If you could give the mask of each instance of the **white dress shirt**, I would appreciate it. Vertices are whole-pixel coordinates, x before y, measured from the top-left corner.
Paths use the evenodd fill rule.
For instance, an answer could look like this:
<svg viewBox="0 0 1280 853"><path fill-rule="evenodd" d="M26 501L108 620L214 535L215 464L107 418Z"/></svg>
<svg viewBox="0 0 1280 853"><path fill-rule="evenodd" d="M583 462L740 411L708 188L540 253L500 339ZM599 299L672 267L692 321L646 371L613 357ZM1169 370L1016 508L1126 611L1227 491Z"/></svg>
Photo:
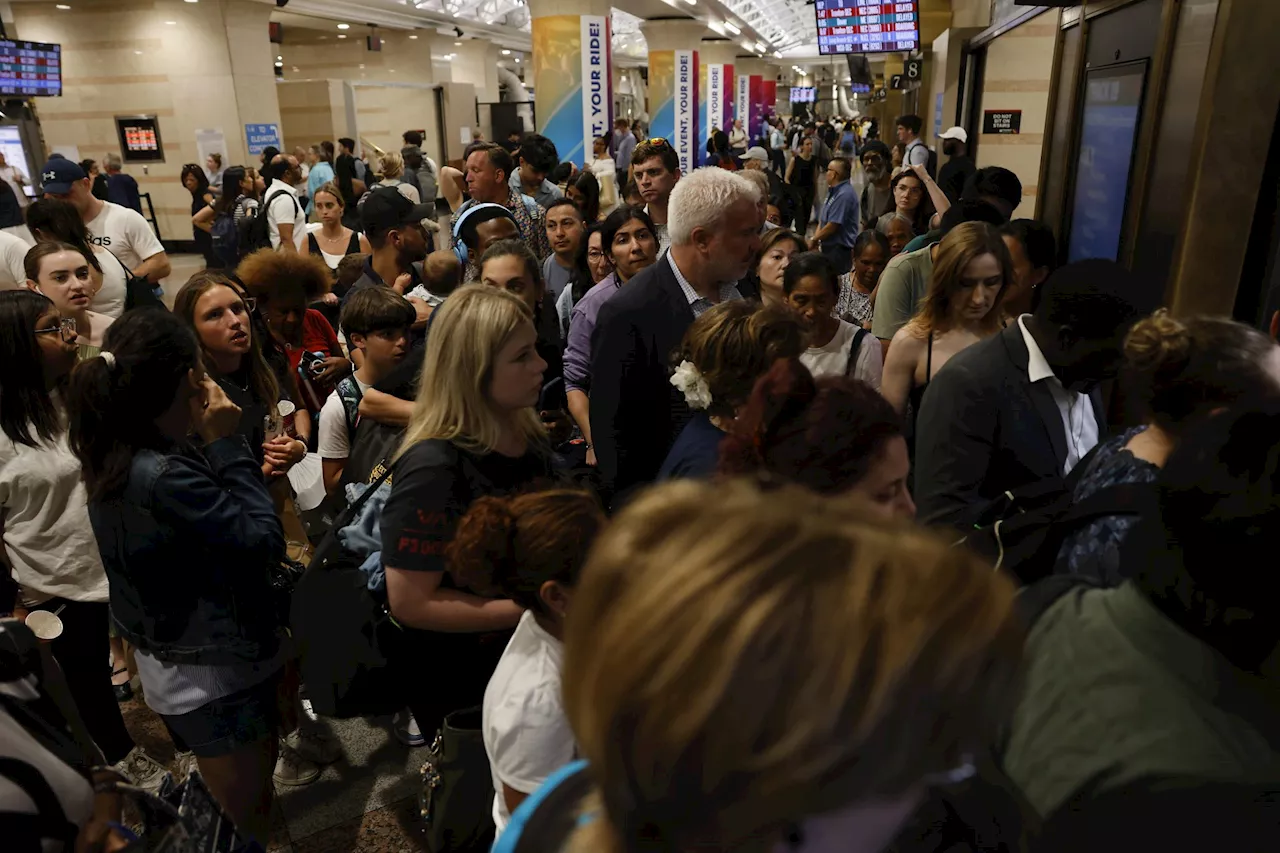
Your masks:
<svg viewBox="0 0 1280 853"><path fill-rule="evenodd" d="M1031 383L1046 382L1061 416L1067 444L1067 454L1062 473L1065 477L1098 442L1100 431L1089 395L1067 390L1054 373L1024 322L1025 316L1018 319L1018 324L1029 354L1028 377Z"/></svg>

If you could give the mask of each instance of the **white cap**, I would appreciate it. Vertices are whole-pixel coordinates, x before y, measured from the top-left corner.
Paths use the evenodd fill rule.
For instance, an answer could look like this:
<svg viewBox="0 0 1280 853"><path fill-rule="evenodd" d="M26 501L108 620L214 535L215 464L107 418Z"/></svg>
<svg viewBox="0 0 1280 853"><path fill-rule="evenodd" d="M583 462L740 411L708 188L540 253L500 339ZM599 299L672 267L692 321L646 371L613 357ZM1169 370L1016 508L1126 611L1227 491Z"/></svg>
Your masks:
<svg viewBox="0 0 1280 853"><path fill-rule="evenodd" d="M763 147L759 146L753 146L747 150L741 159L748 160L754 160L764 162L768 162L769 158L767 153Z"/></svg>
<svg viewBox="0 0 1280 853"><path fill-rule="evenodd" d="M938 139L954 139L967 144L967 132L962 128L958 126L953 126L939 135Z"/></svg>

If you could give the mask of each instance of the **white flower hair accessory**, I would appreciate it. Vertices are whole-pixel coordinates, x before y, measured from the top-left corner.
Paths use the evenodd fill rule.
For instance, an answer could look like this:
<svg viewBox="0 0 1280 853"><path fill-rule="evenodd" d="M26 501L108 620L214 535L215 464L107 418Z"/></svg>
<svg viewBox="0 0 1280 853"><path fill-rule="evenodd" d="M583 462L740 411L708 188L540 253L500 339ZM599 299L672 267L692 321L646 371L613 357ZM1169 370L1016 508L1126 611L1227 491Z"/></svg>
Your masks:
<svg viewBox="0 0 1280 853"><path fill-rule="evenodd" d="M670 378L670 383L684 394L686 402L693 410L706 410L712 402L712 397L708 384L695 365L687 360L683 360Z"/></svg>

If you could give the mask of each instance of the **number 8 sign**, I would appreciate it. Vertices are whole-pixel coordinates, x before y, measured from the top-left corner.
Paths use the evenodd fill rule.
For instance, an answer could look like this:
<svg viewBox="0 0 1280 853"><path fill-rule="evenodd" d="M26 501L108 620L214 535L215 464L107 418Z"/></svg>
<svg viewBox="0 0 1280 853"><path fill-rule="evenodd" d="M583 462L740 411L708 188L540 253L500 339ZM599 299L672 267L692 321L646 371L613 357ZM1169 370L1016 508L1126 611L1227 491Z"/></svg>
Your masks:
<svg viewBox="0 0 1280 853"><path fill-rule="evenodd" d="M916 59L910 59L905 64L905 75L907 79L912 81L921 79L922 75L922 60Z"/></svg>

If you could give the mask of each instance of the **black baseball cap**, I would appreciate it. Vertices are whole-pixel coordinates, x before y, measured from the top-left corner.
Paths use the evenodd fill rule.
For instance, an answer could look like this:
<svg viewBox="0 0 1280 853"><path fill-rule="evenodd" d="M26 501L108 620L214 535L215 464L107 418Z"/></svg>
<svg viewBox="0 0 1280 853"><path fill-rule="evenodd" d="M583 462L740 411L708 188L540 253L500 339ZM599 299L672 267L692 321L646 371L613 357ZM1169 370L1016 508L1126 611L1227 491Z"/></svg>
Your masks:
<svg viewBox="0 0 1280 853"><path fill-rule="evenodd" d="M419 223L423 220L430 220L434 218L435 208L433 204L415 204L394 188L381 188L372 191L361 207L361 222L365 233L379 235L391 230Z"/></svg>

